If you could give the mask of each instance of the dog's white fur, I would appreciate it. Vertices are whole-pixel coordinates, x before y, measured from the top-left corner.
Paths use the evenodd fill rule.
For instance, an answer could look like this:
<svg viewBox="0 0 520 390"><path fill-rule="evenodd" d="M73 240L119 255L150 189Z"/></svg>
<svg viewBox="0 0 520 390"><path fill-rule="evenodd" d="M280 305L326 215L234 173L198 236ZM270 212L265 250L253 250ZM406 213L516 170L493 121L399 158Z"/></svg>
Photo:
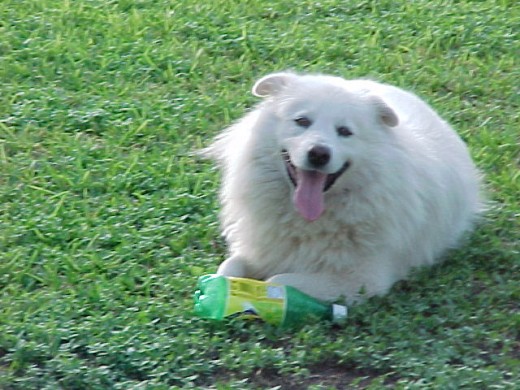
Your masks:
<svg viewBox="0 0 520 390"><path fill-rule="evenodd" d="M463 234L471 228L482 205L479 195L479 176L465 145L451 127L417 96L392 86L366 80L346 80L333 76L275 73L258 80L253 89L254 94L265 99L259 106L221 134L207 150L208 154L218 160L223 171L221 223L230 248L230 257L219 266L218 273L229 276L256 278L293 286L317 298L331 300L343 297L350 303L377 294L385 294L395 282L406 277L411 268L431 264L448 249L455 246ZM290 180L281 151L287 151L298 172L314 170L307 158L309 149L318 144L324 145L331 150L330 162L316 170L328 174L336 173L347 160L351 165L323 196L324 210L307 217L293 203L295 187ZM313 122L305 128L294 122L302 116ZM351 136L339 135L337 129L345 125L353 132Z"/></svg>

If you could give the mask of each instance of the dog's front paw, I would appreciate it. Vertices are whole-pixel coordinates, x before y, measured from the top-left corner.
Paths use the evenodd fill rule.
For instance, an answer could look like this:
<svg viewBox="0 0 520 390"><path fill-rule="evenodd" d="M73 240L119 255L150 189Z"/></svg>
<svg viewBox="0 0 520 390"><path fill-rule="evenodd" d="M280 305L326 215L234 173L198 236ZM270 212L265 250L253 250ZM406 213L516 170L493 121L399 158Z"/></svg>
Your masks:
<svg viewBox="0 0 520 390"><path fill-rule="evenodd" d="M246 261L243 257L235 255L228 258L222 263L220 265L217 271L217 274L225 276L234 277L247 277Z"/></svg>
<svg viewBox="0 0 520 390"><path fill-rule="evenodd" d="M268 282L291 286L313 297L323 300L331 301L336 299L341 296L342 293L340 285L334 276L322 274L285 273L275 275L268 279Z"/></svg>
<svg viewBox="0 0 520 390"><path fill-rule="evenodd" d="M327 301L335 301L342 300L349 304L362 301L365 297L360 291L360 285L349 278L350 274L346 273L331 274L319 273L306 274L302 273L286 273L275 275L268 279L269 282L291 286L315 298Z"/></svg>
<svg viewBox="0 0 520 390"><path fill-rule="evenodd" d="M289 285L293 287L298 288L302 283L303 276L302 274L294 273L285 273L283 274L278 274L273 276L268 279L267 278L267 282L279 284L284 285Z"/></svg>

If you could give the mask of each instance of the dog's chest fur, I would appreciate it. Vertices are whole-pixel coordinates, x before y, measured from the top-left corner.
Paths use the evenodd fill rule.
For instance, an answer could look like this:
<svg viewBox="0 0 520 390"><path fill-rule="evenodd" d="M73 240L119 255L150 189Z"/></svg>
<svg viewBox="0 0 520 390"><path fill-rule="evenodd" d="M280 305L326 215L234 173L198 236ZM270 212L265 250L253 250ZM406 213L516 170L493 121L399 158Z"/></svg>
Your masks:
<svg viewBox="0 0 520 390"><path fill-rule="evenodd" d="M357 201L353 195L348 193L327 197L329 206L322 217L314 222L305 221L294 209L291 199L291 191L288 183L281 179L277 186L262 187L260 183L249 183L241 201L248 205L242 209L243 214L233 220L233 225L228 231L230 242L236 246L236 251L243 254L249 259L255 259L251 265L254 269L255 276L262 279L276 274L290 272L318 272L323 269L342 271L356 264L380 249L380 245L377 241L377 226L369 221L361 221L360 209L356 205Z"/></svg>

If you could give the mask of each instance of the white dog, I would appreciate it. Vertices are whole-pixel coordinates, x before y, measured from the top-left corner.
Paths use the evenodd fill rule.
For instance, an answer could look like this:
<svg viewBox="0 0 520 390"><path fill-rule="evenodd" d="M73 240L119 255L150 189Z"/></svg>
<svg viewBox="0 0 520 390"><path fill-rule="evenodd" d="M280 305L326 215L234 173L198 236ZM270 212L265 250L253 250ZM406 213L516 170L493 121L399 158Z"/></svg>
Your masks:
<svg viewBox="0 0 520 390"><path fill-rule="evenodd" d="M253 87L253 94L265 99L258 107L221 134L205 152L219 161L223 174L221 223L230 248L230 257L219 266L218 274L261 279L293 286L317 298L328 300L343 298L349 303L377 294L385 294L395 282L405 277L412 267L432 264L447 249L455 246L462 234L471 228L482 205L479 195L479 176L466 147L456 133L429 106L414 95L395 87L366 80L346 80L333 76L274 73L259 80Z"/></svg>

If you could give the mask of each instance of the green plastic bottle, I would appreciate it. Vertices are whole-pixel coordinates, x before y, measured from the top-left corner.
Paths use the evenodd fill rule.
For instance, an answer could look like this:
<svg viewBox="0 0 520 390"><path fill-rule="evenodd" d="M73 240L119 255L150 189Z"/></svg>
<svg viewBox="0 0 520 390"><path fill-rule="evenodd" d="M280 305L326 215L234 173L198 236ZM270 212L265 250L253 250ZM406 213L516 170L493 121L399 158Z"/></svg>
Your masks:
<svg viewBox="0 0 520 390"><path fill-rule="evenodd" d="M268 323L285 327L293 327L301 324L311 317L336 321L343 320L347 315L347 308L341 305L331 304L320 301L292 287L252 279L229 277L211 274L202 276L198 280L197 289L194 295L195 305L195 312L199 317L221 320L226 317L233 316L240 316L252 318L259 318Z"/></svg>

